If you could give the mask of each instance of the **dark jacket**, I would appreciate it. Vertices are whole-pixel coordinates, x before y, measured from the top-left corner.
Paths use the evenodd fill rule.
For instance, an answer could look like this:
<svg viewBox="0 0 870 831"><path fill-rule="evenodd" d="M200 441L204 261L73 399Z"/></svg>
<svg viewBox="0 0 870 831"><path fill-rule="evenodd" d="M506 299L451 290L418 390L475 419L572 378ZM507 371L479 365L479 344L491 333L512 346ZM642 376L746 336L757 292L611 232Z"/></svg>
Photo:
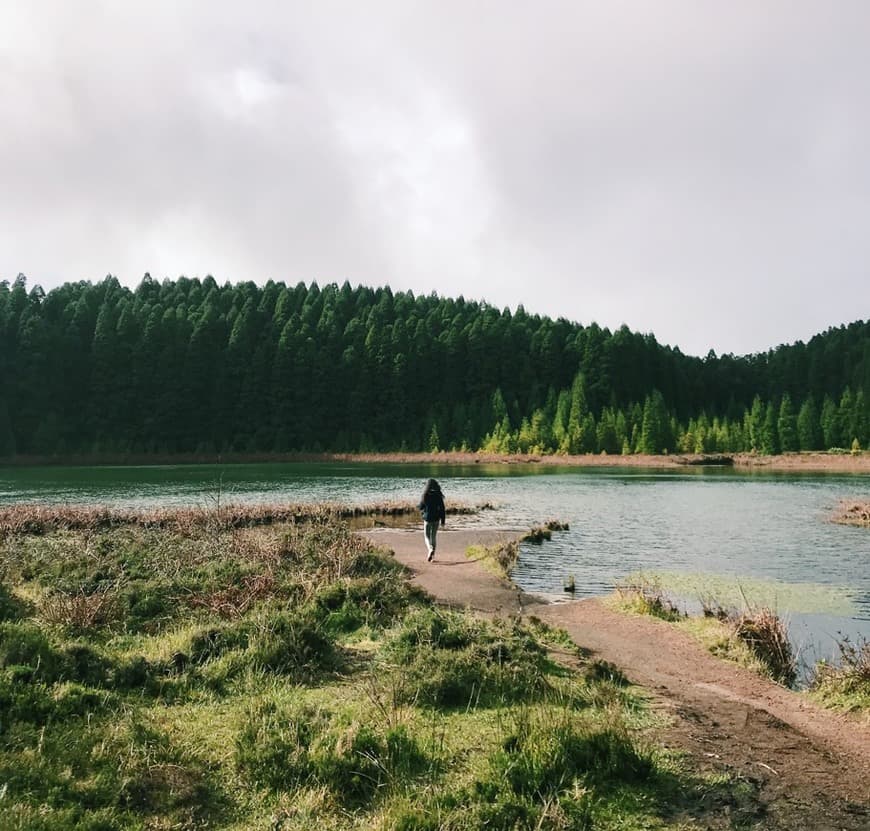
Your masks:
<svg viewBox="0 0 870 831"><path fill-rule="evenodd" d="M419 507L422 512L423 519L428 522L440 522L444 525L446 518L446 513L442 493L437 491L432 491L426 495L424 499L419 503Z"/></svg>

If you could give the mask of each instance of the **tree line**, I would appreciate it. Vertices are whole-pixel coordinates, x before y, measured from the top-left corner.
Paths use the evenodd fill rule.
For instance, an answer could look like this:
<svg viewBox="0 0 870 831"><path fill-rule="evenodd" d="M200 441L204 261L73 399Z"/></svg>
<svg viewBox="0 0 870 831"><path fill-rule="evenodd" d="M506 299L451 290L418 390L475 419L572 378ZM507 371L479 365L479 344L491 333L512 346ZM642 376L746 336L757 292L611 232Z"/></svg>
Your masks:
<svg viewBox="0 0 870 831"><path fill-rule="evenodd" d="M690 356L624 326L615 330L494 307L487 303L342 284L218 283L212 277L156 281L147 274L133 291L111 276L98 283L70 282L47 293L20 277L0 283L0 456L111 453L166 454L179 453L483 449L511 452L696 452L755 450L760 453L867 445L870 440L870 324L862 321L831 329L810 339L749 356Z"/></svg>

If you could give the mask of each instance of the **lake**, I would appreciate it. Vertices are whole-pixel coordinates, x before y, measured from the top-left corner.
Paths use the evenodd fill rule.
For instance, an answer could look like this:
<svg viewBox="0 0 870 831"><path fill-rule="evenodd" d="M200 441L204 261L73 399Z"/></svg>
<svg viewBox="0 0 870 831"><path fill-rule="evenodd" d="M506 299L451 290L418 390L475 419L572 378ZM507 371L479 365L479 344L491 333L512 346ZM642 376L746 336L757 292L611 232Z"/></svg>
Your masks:
<svg viewBox="0 0 870 831"><path fill-rule="evenodd" d="M729 602L771 606L788 618L792 637L807 662L831 655L837 637L870 638L870 530L830 524L826 519L841 498L870 497L870 477L858 475L778 474L712 469L561 468L530 465L420 465L319 463L104 467L0 468L0 503L43 502L124 506L210 505L232 502L334 502L360 504L390 500L417 500L428 476L439 478L448 501L493 502L497 507L475 515L451 518L447 527L525 529L551 518L569 522L570 528L542 545L524 544L514 579L525 590L563 597L563 581L571 574L576 579L576 596L608 594L618 580L636 572L655 573L692 612L699 608L698 598L713 597Z"/></svg>

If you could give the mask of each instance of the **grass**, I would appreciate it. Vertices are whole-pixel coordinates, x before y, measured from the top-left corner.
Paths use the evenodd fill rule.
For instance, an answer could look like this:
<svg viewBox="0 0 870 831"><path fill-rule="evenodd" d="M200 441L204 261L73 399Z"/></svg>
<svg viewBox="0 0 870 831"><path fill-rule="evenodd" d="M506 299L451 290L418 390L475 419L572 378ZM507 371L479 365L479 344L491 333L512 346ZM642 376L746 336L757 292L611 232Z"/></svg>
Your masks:
<svg viewBox="0 0 870 831"><path fill-rule="evenodd" d="M823 661L816 664L810 686L811 695L825 705L839 710L861 714L866 721L870 721L870 641L862 639L854 643L846 637L839 641L840 660L834 664Z"/></svg>
<svg viewBox="0 0 870 831"><path fill-rule="evenodd" d="M500 543L492 546L476 545L469 546L466 551L466 556L470 559L480 562L487 571L503 578L509 578L517 564L520 554L518 541L513 540Z"/></svg>
<svg viewBox="0 0 870 831"><path fill-rule="evenodd" d="M663 584L657 576L640 574L627 577L615 586L615 605L622 610L637 614L650 615L668 621L680 621L684 616L668 596Z"/></svg>
<svg viewBox="0 0 870 831"><path fill-rule="evenodd" d="M618 671L599 662L564 666L551 657L574 648L567 636L538 622L490 621L435 607L408 583L403 569L332 514L321 512L302 520L237 527L235 523L171 521L18 528L0 541L0 829L286 829L478 829L703 827L710 782L645 738L654 718Z"/></svg>
<svg viewBox="0 0 870 831"><path fill-rule="evenodd" d="M522 541L537 544L541 544L542 542L551 540L553 531L565 531L569 530L569 523L552 519L547 521L541 526L534 527L522 537Z"/></svg>

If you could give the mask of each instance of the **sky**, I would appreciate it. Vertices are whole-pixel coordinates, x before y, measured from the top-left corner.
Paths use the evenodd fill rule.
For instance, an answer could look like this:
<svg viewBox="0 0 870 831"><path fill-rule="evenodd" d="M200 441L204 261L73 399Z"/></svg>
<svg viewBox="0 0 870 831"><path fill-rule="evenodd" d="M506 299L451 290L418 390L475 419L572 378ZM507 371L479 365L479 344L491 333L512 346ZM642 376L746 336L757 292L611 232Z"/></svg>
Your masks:
<svg viewBox="0 0 870 831"><path fill-rule="evenodd" d="M229 2L225 0L0 0L0 281L22 273L47 291L65 281L99 280L111 273L132 288L147 271L156 279L212 275L219 281L345 282L472 299L614 329L624 324L693 355L758 352L870 315L870 2L838 0L633 0L504 2L500 0Z"/></svg>

